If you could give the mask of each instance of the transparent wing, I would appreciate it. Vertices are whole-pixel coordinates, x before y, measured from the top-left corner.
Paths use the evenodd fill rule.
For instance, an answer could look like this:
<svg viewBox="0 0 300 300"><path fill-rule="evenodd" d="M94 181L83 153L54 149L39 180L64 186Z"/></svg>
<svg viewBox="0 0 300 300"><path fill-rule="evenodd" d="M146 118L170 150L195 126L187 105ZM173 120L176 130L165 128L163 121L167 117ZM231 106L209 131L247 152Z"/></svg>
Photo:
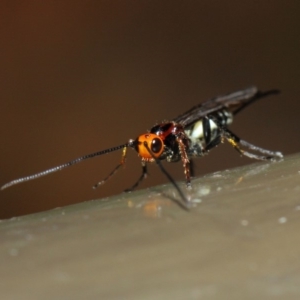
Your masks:
<svg viewBox="0 0 300 300"><path fill-rule="evenodd" d="M203 117L208 115L221 109L226 108L232 110L234 114L238 113L247 106L260 98L264 97L270 94L276 94L280 92L277 90L270 90L266 92L261 92L255 87L249 87L249 88L213 98L194 107L189 110L183 114L174 119L175 122L180 123L184 126L188 126L197 121Z"/></svg>

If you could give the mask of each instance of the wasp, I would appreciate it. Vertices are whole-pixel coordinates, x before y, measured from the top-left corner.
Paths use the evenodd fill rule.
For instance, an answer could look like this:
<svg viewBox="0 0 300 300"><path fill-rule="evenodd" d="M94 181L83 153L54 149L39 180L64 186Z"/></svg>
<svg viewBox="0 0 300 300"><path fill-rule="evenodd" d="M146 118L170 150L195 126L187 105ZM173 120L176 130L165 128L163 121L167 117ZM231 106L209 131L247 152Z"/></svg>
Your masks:
<svg viewBox="0 0 300 300"><path fill-rule="evenodd" d="M146 133L141 134L135 139L130 139L127 143L89 154L85 155L63 164L32 175L20 178L7 183L1 187L2 190L16 184L35 179L66 168L88 159L99 156L119 150L122 150L121 161L106 178L94 185L95 188L103 184L116 173L119 168L125 164L127 151L128 147L134 149L138 154L141 159L142 170L142 174L133 186L128 191L135 189L143 179L147 177L147 164L156 162L162 171L169 179L173 184L186 203L187 201L185 197L173 179L163 167L160 162L164 160L168 162L182 162L187 187L191 187L191 172L190 167L191 159L204 156L212 149L224 141L228 141L231 146L241 155L254 159L260 160L275 161L283 158L282 153L277 151L271 151L254 145L240 138L227 128L232 123L233 117L249 105L260 99L270 95L278 94L279 90L274 89L263 92L254 87L249 88L213 98L194 107L170 121L165 121L154 126Z"/></svg>

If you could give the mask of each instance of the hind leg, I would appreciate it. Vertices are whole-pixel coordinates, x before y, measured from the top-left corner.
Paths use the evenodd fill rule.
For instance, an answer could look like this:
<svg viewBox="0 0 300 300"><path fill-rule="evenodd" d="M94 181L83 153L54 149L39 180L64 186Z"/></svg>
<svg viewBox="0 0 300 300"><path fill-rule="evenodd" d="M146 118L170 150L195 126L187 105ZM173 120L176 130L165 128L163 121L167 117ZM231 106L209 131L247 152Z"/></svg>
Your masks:
<svg viewBox="0 0 300 300"><path fill-rule="evenodd" d="M271 151L254 145L246 141L241 139L229 130L226 128L221 128L222 134L226 139L233 147L236 150L242 155L246 156L253 159L262 160L276 161L282 159L283 157L282 153L277 151ZM244 150L242 147L242 146L249 149L261 154L257 154Z"/></svg>

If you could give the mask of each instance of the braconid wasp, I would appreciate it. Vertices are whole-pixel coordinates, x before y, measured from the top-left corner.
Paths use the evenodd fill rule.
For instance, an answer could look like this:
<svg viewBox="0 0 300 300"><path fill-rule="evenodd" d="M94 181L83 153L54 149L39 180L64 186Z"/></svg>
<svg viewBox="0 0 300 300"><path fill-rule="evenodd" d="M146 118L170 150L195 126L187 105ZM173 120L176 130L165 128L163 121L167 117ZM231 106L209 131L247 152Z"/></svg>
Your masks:
<svg viewBox="0 0 300 300"><path fill-rule="evenodd" d="M106 178L94 185L95 188L103 184L115 174L119 168L125 164L127 149L132 148L136 150L141 160L142 170L142 174L133 186L125 191L130 191L136 188L147 175L147 163L156 162L162 171L168 178L177 190L179 194L184 201L184 205L188 206L189 202L173 179L161 164L162 159L168 162L173 162L182 161L187 187L191 187L190 162L191 158L202 157L212 149L225 140L236 150L242 155L259 160L275 161L284 157L281 152L267 150L252 144L240 138L227 128L232 121L233 117L249 105L259 99L271 95L280 93L275 89L264 92L260 91L255 87L249 88L225 95L213 98L192 108L183 114L170 121L165 121L154 126L146 133L140 135L135 139L130 139L127 143L100 151L91 154L85 155L63 164L35 174L14 180L2 186L2 190L16 184L35 179L63 169L88 159L122 149L122 154L121 161Z"/></svg>

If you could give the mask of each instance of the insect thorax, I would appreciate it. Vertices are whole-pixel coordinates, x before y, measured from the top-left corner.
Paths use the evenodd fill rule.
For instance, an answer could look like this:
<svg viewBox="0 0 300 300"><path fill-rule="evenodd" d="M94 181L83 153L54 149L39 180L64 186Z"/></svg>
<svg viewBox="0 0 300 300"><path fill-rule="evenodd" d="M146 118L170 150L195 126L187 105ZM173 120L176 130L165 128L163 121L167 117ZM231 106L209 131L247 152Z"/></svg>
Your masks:
<svg viewBox="0 0 300 300"><path fill-rule="evenodd" d="M166 159L169 162L175 162L181 159L181 156L179 151L178 142L179 138L188 150L190 142L185 132L184 127L180 124L172 121L170 122L161 123L151 128L150 132L158 136L163 140L164 146L164 151L162 155L158 158L162 160Z"/></svg>
<svg viewBox="0 0 300 300"><path fill-rule="evenodd" d="M166 159L170 162L174 162L181 159L178 146L178 137L186 147L186 151L189 157L198 156L202 156L205 149L206 150L212 148L220 142L220 126L226 126L232 122L232 114L226 110L221 110L200 119L194 123L187 127L183 127L180 123L170 122L161 123L153 127L149 132L159 136L164 141L165 150L159 159Z"/></svg>

